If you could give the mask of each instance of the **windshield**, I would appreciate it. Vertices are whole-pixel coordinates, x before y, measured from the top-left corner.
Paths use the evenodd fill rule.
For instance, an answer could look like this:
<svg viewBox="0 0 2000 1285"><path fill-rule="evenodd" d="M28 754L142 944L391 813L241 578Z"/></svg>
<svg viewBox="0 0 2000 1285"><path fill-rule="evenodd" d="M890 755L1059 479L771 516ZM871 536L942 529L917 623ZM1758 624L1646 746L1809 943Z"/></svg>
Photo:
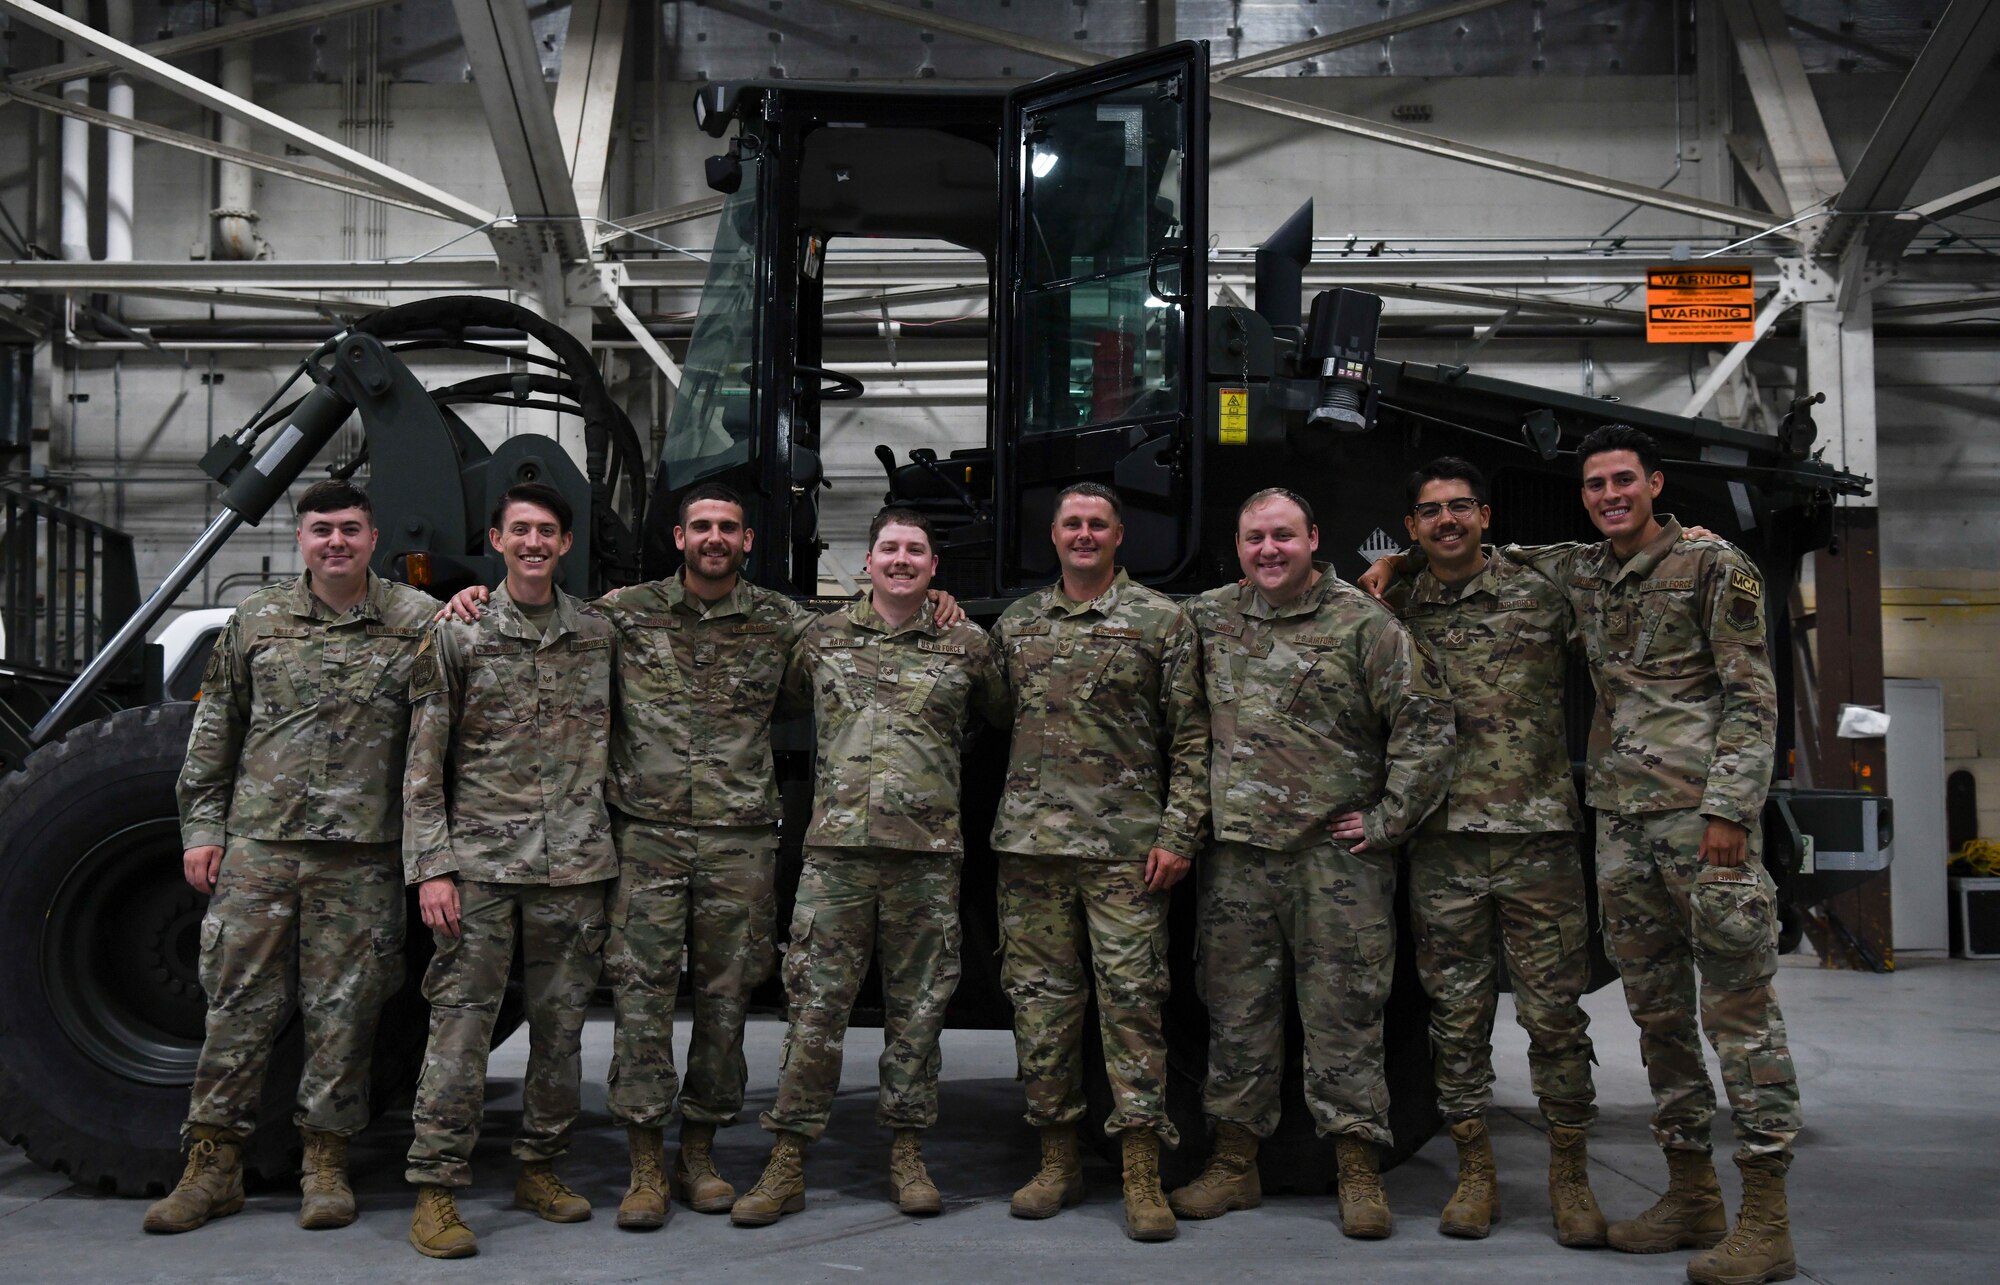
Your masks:
<svg viewBox="0 0 2000 1285"><path fill-rule="evenodd" d="M662 451L668 488L676 490L750 460L755 402L758 159L744 156L742 185L729 197L722 212L699 309Z"/></svg>

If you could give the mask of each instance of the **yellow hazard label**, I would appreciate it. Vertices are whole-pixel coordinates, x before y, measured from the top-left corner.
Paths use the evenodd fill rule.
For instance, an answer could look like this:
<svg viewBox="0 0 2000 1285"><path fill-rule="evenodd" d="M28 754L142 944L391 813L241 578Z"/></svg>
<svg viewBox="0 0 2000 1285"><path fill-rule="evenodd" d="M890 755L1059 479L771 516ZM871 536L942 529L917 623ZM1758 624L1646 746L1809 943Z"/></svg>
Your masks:
<svg viewBox="0 0 2000 1285"><path fill-rule="evenodd" d="M1229 445L1243 445L1248 443L1248 390L1244 388L1220 388L1218 392L1218 409L1219 443Z"/></svg>

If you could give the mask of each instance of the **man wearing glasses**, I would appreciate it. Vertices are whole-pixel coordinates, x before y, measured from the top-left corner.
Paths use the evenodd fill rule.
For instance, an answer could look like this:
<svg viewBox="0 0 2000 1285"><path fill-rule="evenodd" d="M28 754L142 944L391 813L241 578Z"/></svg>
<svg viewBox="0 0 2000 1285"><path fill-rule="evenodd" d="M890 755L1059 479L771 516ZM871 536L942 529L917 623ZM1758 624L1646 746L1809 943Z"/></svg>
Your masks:
<svg viewBox="0 0 2000 1285"><path fill-rule="evenodd" d="M1528 1044L1532 1084L1550 1129L1550 1201L1560 1243L1571 1246L1605 1245L1606 1223L1589 1186L1584 1134L1596 1115L1587 1017L1578 1003L1589 982L1585 894L1577 836L1580 814L1571 776L1561 693L1572 614L1564 591L1527 567L1495 556L1480 542L1491 520L1486 479L1476 465L1442 456L1410 475L1407 531L1426 556L1425 570L1391 590L1387 601L1442 665L1452 698L1457 736L1450 793L1409 843L1410 893L1420 975L1431 1000L1430 1029L1439 1104L1459 1152L1458 1184L1440 1219L1441 1233L1483 1239L1499 1212L1497 1175L1485 1119L1493 1081L1491 1040L1497 1005L1498 962L1503 956Z"/></svg>

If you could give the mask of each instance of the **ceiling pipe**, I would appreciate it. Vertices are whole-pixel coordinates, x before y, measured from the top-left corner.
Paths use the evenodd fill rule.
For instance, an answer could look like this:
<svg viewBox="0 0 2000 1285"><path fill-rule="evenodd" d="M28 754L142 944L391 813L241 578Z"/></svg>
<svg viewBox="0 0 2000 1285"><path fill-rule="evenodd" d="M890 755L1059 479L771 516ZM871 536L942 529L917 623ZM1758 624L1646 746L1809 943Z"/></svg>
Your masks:
<svg viewBox="0 0 2000 1285"><path fill-rule="evenodd" d="M59 236L61 257L69 261L87 261L91 259L89 216L89 126L80 120L66 117L61 124L61 170ZM66 100L89 106L89 82L87 78L77 78L63 82L62 95ZM88 22L89 0L64 0L65 13L77 22ZM73 45L68 52L73 58L84 52Z"/></svg>
<svg viewBox="0 0 2000 1285"><path fill-rule="evenodd" d="M229 261L271 258L271 247L255 231L260 217L254 207L253 170L243 165L224 161L217 164L218 205L212 212L217 257ZM247 101L254 100L254 46L248 41L235 41L221 49L220 87L227 93ZM220 118L218 141L229 147L249 151L252 141L250 124L232 115ZM248 0L230 0L221 7L220 22L226 25L240 24L255 16Z"/></svg>
<svg viewBox="0 0 2000 1285"><path fill-rule="evenodd" d="M133 135L116 129L106 131L105 216L104 258L108 261L132 261L135 192ZM135 117L134 87L128 74L114 71L108 86L106 105L109 114L129 120ZM133 0L106 0L106 33L116 40L130 44L133 33Z"/></svg>

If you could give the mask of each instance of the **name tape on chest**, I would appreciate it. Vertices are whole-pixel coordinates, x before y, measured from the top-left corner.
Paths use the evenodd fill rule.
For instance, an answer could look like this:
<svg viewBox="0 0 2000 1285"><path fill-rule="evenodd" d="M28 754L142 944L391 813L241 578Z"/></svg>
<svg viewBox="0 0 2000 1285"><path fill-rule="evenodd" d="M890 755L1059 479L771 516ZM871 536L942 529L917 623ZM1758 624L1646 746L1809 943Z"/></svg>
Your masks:
<svg viewBox="0 0 2000 1285"><path fill-rule="evenodd" d="M269 626L260 631L260 636L269 638L292 639L302 639L310 637L312 632L309 628L301 627L275 626Z"/></svg>
<svg viewBox="0 0 2000 1285"><path fill-rule="evenodd" d="M1096 637L1135 641L1141 640L1144 632L1138 629L1107 626L1096 626L1091 631L1091 636Z"/></svg>
<svg viewBox="0 0 2000 1285"><path fill-rule="evenodd" d="M569 652L583 652L610 648L612 643L610 638L581 638L569 640L568 645Z"/></svg>

